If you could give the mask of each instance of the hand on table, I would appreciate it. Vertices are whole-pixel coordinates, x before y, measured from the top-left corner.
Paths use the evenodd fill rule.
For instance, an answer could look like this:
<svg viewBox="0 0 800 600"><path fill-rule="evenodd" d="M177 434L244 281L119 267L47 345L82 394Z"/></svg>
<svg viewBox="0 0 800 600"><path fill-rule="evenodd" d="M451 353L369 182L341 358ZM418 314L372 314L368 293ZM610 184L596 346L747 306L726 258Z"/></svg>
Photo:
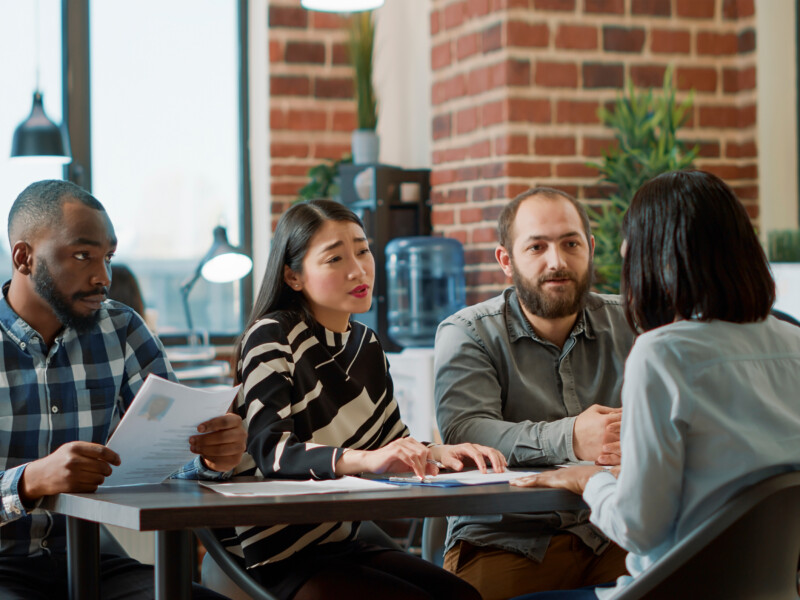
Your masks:
<svg viewBox="0 0 800 600"><path fill-rule="evenodd" d="M483 473L487 473L487 460L492 469L496 472L504 472L507 465L505 457L501 452L493 448L476 444L466 443L455 445L437 445L429 448L430 459L441 463L444 467L460 472L464 467L464 459L468 459Z"/></svg>
<svg viewBox="0 0 800 600"><path fill-rule="evenodd" d="M67 492L82 493L94 492L112 472L111 465L118 466L121 462L117 454L105 446L88 442L74 441L62 445L50 455L27 464L19 481L19 495L23 503L29 505L44 496Z"/></svg>
<svg viewBox="0 0 800 600"><path fill-rule="evenodd" d="M560 468L517 479L511 480L509 484L521 487L532 487L555 488L565 489L573 492L577 494L582 494L589 479L597 473L603 470L600 466L575 466L574 467ZM616 476L619 471L618 467L610 472Z"/></svg>
<svg viewBox="0 0 800 600"><path fill-rule="evenodd" d="M620 440L621 426L621 412L620 419L613 420L608 423L603 437L601 451L595 462L599 465L621 465L621 444Z"/></svg>
<svg viewBox="0 0 800 600"><path fill-rule="evenodd" d="M196 435L189 438L190 450L194 453L201 455L208 468L218 472L225 472L237 466L246 448L247 433L242 424L242 418L235 414L228 413L200 424L197 429L201 435Z"/></svg>
<svg viewBox="0 0 800 600"><path fill-rule="evenodd" d="M378 450L350 450L341 455L335 466L335 472L337 476L364 472L377 473L413 471L416 476L421 477L438 474L438 468L434 465L427 462L428 454L428 449L425 445L410 437L396 439Z"/></svg>
<svg viewBox="0 0 800 600"><path fill-rule="evenodd" d="M603 453L603 446L619 440L619 435L618 431L615 439L608 431L609 425L621 420L622 408L611 408L599 405L593 405L576 417L573 430L573 450L575 455L579 460L588 461L599 461L600 457L610 457L612 453Z"/></svg>

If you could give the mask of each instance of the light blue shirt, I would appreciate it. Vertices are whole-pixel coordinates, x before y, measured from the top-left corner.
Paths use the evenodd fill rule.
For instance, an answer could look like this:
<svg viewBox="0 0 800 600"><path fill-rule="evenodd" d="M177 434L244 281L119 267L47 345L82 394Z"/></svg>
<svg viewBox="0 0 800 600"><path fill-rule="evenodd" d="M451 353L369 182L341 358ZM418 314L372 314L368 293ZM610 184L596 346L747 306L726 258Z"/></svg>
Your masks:
<svg viewBox="0 0 800 600"><path fill-rule="evenodd" d="M776 472L800 468L800 328L770 317L759 323L736 324L722 321L702 322L692 320L675 322L639 336L626 363L622 397L622 468L618 479L608 473L599 473L590 479L583 496L591 508L591 521L628 552L627 567L633 578L643 572L701 524L738 491L764 477L764 470L774 467ZM615 590L631 581L630 577L620 577L616 587L597 590L600 599L614 597Z"/></svg>

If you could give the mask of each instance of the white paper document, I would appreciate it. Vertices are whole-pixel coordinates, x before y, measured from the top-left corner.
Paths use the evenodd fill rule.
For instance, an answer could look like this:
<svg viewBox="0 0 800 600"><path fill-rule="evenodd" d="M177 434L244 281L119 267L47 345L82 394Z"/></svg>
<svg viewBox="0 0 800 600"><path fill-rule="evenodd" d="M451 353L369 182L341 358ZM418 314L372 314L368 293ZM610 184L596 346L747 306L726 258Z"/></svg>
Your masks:
<svg viewBox="0 0 800 600"><path fill-rule="evenodd" d="M505 471L501 473L497 473L490 469L485 474L478 470L473 470L461 472L444 473L434 476L427 476L423 479L413 475L393 476L386 477L387 480L393 483L404 483L418 485L428 485L446 487L473 485L484 485L508 482L514 479L540 473L540 471Z"/></svg>
<svg viewBox="0 0 800 600"><path fill-rule="evenodd" d="M282 480L270 479L261 481L244 483L228 482L224 483L200 482L204 486L226 496L280 496L347 492L366 491L397 491L397 486L381 482L364 479L357 477L345 476L340 478L328 480Z"/></svg>
<svg viewBox="0 0 800 600"><path fill-rule="evenodd" d="M101 487L159 483L196 456L189 449L189 436L198 435L197 426L226 412L237 394L239 386L222 390L208 390L188 387L151 374L144 383L106 445L120 456L121 463L103 483Z"/></svg>

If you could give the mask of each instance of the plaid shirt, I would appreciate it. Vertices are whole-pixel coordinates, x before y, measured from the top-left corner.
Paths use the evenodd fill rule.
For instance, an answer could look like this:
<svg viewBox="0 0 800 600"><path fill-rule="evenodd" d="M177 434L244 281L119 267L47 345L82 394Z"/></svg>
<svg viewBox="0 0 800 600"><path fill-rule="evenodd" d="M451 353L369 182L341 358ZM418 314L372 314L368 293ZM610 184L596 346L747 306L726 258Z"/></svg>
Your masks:
<svg viewBox="0 0 800 600"><path fill-rule="evenodd" d="M104 444L126 410L148 374L152 373L176 381L162 346L132 309L113 301L105 301L98 322L90 332L80 335L70 328L63 329L48 350L40 335L15 313L6 300L7 283L0 301L0 500L0 556L32 556L64 551L66 546L65 517L39 509L23 506L18 494L19 480L27 463L50 454L63 444L72 441L83 441ZM172 476L179 478L221 478L223 474L206 469L198 457Z"/></svg>

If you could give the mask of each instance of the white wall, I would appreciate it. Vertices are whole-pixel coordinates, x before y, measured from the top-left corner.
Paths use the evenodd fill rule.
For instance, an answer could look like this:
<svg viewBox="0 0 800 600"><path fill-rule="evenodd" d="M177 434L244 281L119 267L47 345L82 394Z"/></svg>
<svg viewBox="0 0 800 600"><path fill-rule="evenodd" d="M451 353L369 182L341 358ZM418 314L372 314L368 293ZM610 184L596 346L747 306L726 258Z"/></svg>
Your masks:
<svg viewBox="0 0 800 600"><path fill-rule="evenodd" d="M757 80L757 106L761 235L771 230L798 227L798 149L796 55L796 23L795 0L756 0Z"/></svg>

